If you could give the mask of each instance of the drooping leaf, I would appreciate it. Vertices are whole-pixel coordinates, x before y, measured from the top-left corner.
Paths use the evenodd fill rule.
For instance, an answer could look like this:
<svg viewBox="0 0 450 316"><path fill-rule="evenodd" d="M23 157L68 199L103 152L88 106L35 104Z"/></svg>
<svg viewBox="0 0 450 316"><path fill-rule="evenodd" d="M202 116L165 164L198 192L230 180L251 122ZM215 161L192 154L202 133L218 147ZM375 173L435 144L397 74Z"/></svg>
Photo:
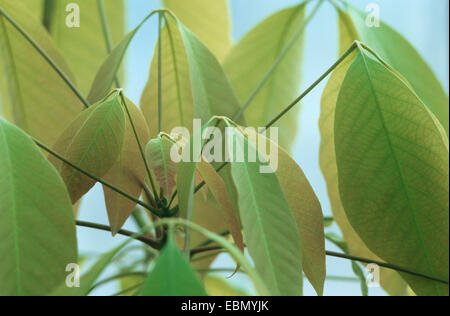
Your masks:
<svg viewBox="0 0 450 316"><path fill-rule="evenodd" d="M131 276L127 276L120 279L120 288L122 291L126 291L121 295L126 296L131 296L135 294L137 292L136 285L142 284L144 280L144 276L138 275L129 275ZM132 289L128 291L127 292L128 289Z"/></svg>
<svg viewBox="0 0 450 316"><path fill-rule="evenodd" d="M339 190L338 177L335 152L334 135L334 123L336 103L342 83L349 66L356 55L354 52L346 58L335 70L329 80L323 93L321 101L321 112L319 126L321 135L320 156L320 166L326 180L328 193L332 209L334 219L338 225L342 232L349 249L350 254L371 259L375 261L382 261L369 250L352 227L348 220L342 205ZM382 287L391 295L403 295L406 291L407 286L398 273L393 270L380 268L380 282ZM354 32L346 21L349 17L346 15L340 14L338 19L339 23L340 36L339 41L340 54L342 54L349 48L352 43L352 35Z"/></svg>
<svg viewBox="0 0 450 316"><path fill-rule="evenodd" d="M114 258L132 239L129 239L116 248L102 255L98 260L85 274L81 276L80 281L80 287L75 287L71 288L66 286L66 284L62 284L55 290L51 292L50 296L87 296L90 292L94 283Z"/></svg>
<svg viewBox="0 0 450 316"><path fill-rule="evenodd" d="M121 152L125 134L125 113L117 95L111 99L94 105L81 113L70 125L63 133L54 147L56 152L78 167L100 178L107 174L109 170L113 167L118 160ZM48 158L54 164L61 175L67 187L73 203L77 201L94 186L95 181L69 166L55 157L51 156Z"/></svg>
<svg viewBox="0 0 450 316"><path fill-rule="evenodd" d="M147 277L140 293L141 296L207 296L206 292L200 280L191 267L181 251L177 248L172 235L169 235L167 243L163 249L154 267Z"/></svg>
<svg viewBox="0 0 450 316"><path fill-rule="evenodd" d="M276 62L285 48L304 25L306 3L282 10L272 15L252 29L239 43L232 48L224 63L224 68L241 105L245 103L258 85ZM287 53L248 107L245 114L249 126L263 127L299 95L301 75L301 67L303 48L303 35L297 37L294 44ZM297 129L299 108L297 107L284 116L275 126L280 126L280 145L290 150L294 140Z"/></svg>
<svg viewBox="0 0 450 316"><path fill-rule="evenodd" d="M170 19L161 31L161 81L162 125L164 131L171 132L174 127L185 127L192 131L192 123L194 116L194 104L191 85L189 63L181 34L176 24ZM149 125L152 137L156 137L159 133L158 112L158 47L156 46L150 69L149 79L143 92L140 103L143 112Z"/></svg>
<svg viewBox="0 0 450 316"><path fill-rule="evenodd" d="M211 165L204 161L200 161L197 166L199 172L201 176L217 202L230 231L234 241L237 247L244 253L244 243L239 221L239 219L233 209L233 206L228 196L225 184L221 177L217 174L215 170Z"/></svg>
<svg viewBox="0 0 450 316"><path fill-rule="evenodd" d="M387 262L447 280L449 273L449 224L448 171L449 165L448 142L441 126L433 115L402 79L364 49L360 48L357 56L348 70L337 101L334 130L340 194L347 217L355 230L370 250ZM448 286L434 282L404 274L403 276L418 295L448 295Z"/></svg>
<svg viewBox="0 0 450 316"><path fill-rule="evenodd" d="M0 64L2 68L0 74L6 82L6 90L0 92L3 96L3 112L8 120L14 123L28 133L49 145L53 145L59 135L84 107L80 100L57 73L32 45L10 22L7 18L0 14L0 53L1 59ZM73 77L66 63L54 46L46 31L38 22L23 6L20 1L6 0L0 0L0 9L5 12L32 38L73 82Z"/></svg>
<svg viewBox="0 0 450 316"><path fill-rule="evenodd" d="M49 21L49 31L56 45L60 50L72 69L79 85L80 89L84 95L88 93L97 71L101 64L108 55L107 45L102 25L101 15L99 10L98 1L86 0L78 0L75 2L71 0L50 0L52 6ZM113 47L121 40L125 33L125 13L124 2L121 0L103 0L107 23ZM66 23L67 17L71 12L66 11L67 5L75 3L79 6L80 20L80 27L68 27Z"/></svg>
<svg viewBox="0 0 450 316"><path fill-rule="evenodd" d="M147 144L146 151L146 156L150 167L157 179L161 189L163 190L163 194L168 200L171 197L173 189L176 185L175 179L177 171L178 164L174 162L171 158L171 149L175 143L173 141L165 137L160 137L153 139Z"/></svg>
<svg viewBox="0 0 450 316"><path fill-rule="evenodd" d="M261 173L260 167L265 164L258 162L250 162L247 152L243 152L247 148L257 151L244 135L232 128L230 133L234 140L228 142L228 149L230 153L235 153L236 157L244 157L244 162L231 162L231 172L238 192L240 217L244 228L244 235L249 252L254 262L257 270L273 295L285 295L294 296L302 294L302 245L293 214L275 173ZM234 149L232 143L236 144Z"/></svg>
<svg viewBox="0 0 450 316"><path fill-rule="evenodd" d="M113 166L104 177L106 181L138 199L142 193L143 185L146 175L146 170L137 141L127 114L126 119L125 136L122 149L118 159ZM125 222L135 209L136 203L126 198L105 186L103 188L108 216L113 235L115 235L122 227ZM142 113L132 101L126 99L127 104L142 146L144 146L150 139L148 127Z"/></svg>
<svg viewBox="0 0 450 316"><path fill-rule="evenodd" d="M69 196L63 182L55 169L48 161L31 139L20 129L0 118L0 259L0 296L46 295L65 279L65 269L68 264L77 262L77 247L74 216Z"/></svg>
<svg viewBox="0 0 450 316"><path fill-rule="evenodd" d="M266 141L266 149L272 151L276 148L278 155L278 167L276 171L276 175L280 184L287 201L293 213L298 229L302 243L303 265L303 269L306 275L318 294L323 296L323 289L326 276L326 268L325 263L326 259L325 252L324 221L321 206L308 180L300 167L289 155L286 151L269 139L260 135L258 140L255 130L246 128L244 133L249 136L249 140L256 144L256 140L261 141Z"/></svg>
<svg viewBox="0 0 450 316"><path fill-rule="evenodd" d="M444 127L448 136L449 128L449 99L441 84L429 66L416 50L404 37L382 21L380 23L380 27L375 27L369 28L366 24L366 13L362 12L349 4L344 12L339 13L342 15L348 14L350 18L345 18L346 27L350 30L357 30L353 33L352 40L360 40L376 51L378 55L406 78L414 90L425 104L438 119Z"/></svg>
<svg viewBox="0 0 450 316"><path fill-rule="evenodd" d="M230 23L228 3L226 0L218 0L214 1L204 0L192 0L188 2L183 0L163 0L164 5L175 14L182 23L196 34L199 38L221 62L231 47Z"/></svg>

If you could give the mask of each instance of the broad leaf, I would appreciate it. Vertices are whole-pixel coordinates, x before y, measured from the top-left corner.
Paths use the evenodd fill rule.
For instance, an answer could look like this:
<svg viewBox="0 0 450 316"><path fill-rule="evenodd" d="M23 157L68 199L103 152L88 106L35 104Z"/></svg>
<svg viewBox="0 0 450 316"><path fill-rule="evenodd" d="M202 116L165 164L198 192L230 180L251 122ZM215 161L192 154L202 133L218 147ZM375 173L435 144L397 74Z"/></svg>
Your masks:
<svg viewBox="0 0 450 316"><path fill-rule="evenodd" d="M176 185L175 179L178 165L171 158L170 152L172 147L174 146L174 142L168 138L159 136L161 137L153 139L147 144L146 151L146 156L150 167L157 179L164 196L168 199L171 197L173 189Z"/></svg>
<svg viewBox="0 0 450 316"><path fill-rule="evenodd" d="M96 104L81 113L64 132L53 149L73 164L97 177L103 177L115 164L118 160L121 152L125 133L125 116L124 111L117 95L110 100ZM94 186L95 181L64 163L55 157L50 156L50 161L54 164L61 175L67 187L73 203L77 201Z"/></svg>
<svg viewBox="0 0 450 316"><path fill-rule="evenodd" d="M294 7L284 9L269 17L255 27L237 44L231 50L224 63L224 68L228 76L241 105L245 103L265 76L280 57L283 51L304 25L306 4L303 3ZM300 87L302 54L303 50L303 34L295 39L294 45L292 46L248 107L245 114L249 126L261 127L265 125L298 96ZM297 106L281 119L276 125L281 127L280 132L280 145L285 148L290 149L295 139L298 121L299 108Z"/></svg>
<svg viewBox="0 0 450 316"><path fill-rule="evenodd" d="M159 257L154 267L146 279L140 293L141 296L206 296L205 290L198 277L189 265L188 261L177 247L171 234L169 236L167 243L161 252Z"/></svg>
<svg viewBox="0 0 450 316"><path fill-rule="evenodd" d="M19 31L0 13L0 64L2 68L0 74L6 82L6 86L0 86L7 89L0 92L3 96L3 112L7 119L16 124L26 132L49 145L53 145L59 135L83 108L83 105L74 93L51 66ZM45 52L62 70L73 82L73 77L62 57L56 49L46 31L38 22L23 6L20 1L6 0L0 0L0 8L6 12Z"/></svg>
<svg viewBox="0 0 450 316"><path fill-rule="evenodd" d="M382 261L369 250L354 230L348 220L342 205L339 193L339 189L334 140L334 122L336 103L341 86L348 68L356 54L352 54L345 59L335 70L329 80L322 95L321 104L321 112L319 126L321 135L320 156L320 166L326 180L328 193L332 209L334 219L338 225L342 232L349 249L350 254L371 259L375 261ZM380 282L382 287L391 295L397 296L405 294L407 285L401 278L398 273L393 270L380 268ZM339 23L340 37L339 42L340 50L340 54L344 53L352 43L352 35L354 31L348 28L348 16L339 11Z"/></svg>
<svg viewBox="0 0 450 316"><path fill-rule="evenodd" d="M223 59L231 47L230 22L228 3L226 0L217 0L213 1L205 0L192 0L188 2L183 0L163 0L164 5L178 17L180 21L196 34L199 38L211 51L219 60Z"/></svg>
<svg viewBox="0 0 450 316"><path fill-rule="evenodd" d="M142 156L133 130L127 114L126 119L125 136L122 149L118 159L113 166L104 177L106 181L138 199L141 195L146 174L146 170ZM103 188L108 216L113 235L117 233L122 227L125 222L135 209L136 203L126 198L105 186ZM144 146L150 140L148 127L141 111L130 100L126 99L127 104L142 146Z"/></svg>
<svg viewBox="0 0 450 316"><path fill-rule="evenodd" d="M353 227L370 250L387 262L447 280L449 273L449 224L448 171L449 165L448 142L441 126L417 96L402 79L364 49L360 48L359 53L347 72L337 101L334 130L335 134L336 156L339 178L339 189L343 205L348 218ZM405 274L403 276L418 295L448 295L448 286Z"/></svg>
<svg viewBox="0 0 450 316"><path fill-rule="evenodd" d="M293 296L302 294L302 247L297 226L291 209L276 175L272 173L261 173L260 167L264 164L257 162L249 162L245 148L252 148L256 150L244 135L233 129L230 135L236 140L228 142L228 150L235 153L237 157L244 157L244 162L231 162L231 172L238 192L240 217L243 225L246 244L250 254L255 263L256 269L273 295L286 295ZM232 143L236 144L234 149Z"/></svg>
<svg viewBox="0 0 450 316"><path fill-rule="evenodd" d="M68 264L77 262L77 247L74 216L69 196L63 182L55 169L48 161L31 139L20 129L0 118L0 259L0 295L4 296L17 295L23 296L34 295L46 295L66 279L65 269Z"/></svg>
<svg viewBox="0 0 450 316"><path fill-rule="evenodd" d="M80 287L76 287L70 288L64 284L60 285L57 289L51 292L50 296L87 296L90 292L94 283L99 277L114 258L132 239L129 239L116 248L102 255L98 260L85 274L81 276L80 281Z"/></svg>
<svg viewBox="0 0 450 316"><path fill-rule="evenodd" d="M449 126L449 101L448 97L439 81L431 69L417 51L402 35L398 33L382 21L380 27L369 28L366 24L366 13L348 5L347 11L351 19L346 18L347 29L357 30L353 35L352 40L361 40L375 50L379 56L404 76L421 99L438 119L444 127L448 136ZM345 13L340 14L345 15Z"/></svg>
<svg viewBox="0 0 450 316"><path fill-rule="evenodd" d="M66 23L67 18L72 12L65 11L68 5L75 2L71 0L50 0L52 6L49 21L49 31L58 47L68 62L75 75L81 91L85 94L88 92L98 69L101 64L108 55L107 45L102 25L101 15L99 10L98 1L94 0L77 0L75 3L79 6L80 20L80 27L68 27ZM106 18L112 44L115 45L121 40L125 33L125 13L123 0L103 0Z"/></svg>

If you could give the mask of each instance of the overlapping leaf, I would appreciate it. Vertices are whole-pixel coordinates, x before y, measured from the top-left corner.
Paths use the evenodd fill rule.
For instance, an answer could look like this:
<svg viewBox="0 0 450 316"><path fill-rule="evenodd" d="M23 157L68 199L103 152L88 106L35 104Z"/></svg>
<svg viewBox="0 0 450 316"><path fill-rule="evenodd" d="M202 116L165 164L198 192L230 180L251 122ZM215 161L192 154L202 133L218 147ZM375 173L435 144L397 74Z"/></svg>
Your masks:
<svg viewBox="0 0 450 316"><path fill-rule="evenodd" d="M264 126L298 95L300 87L302 54L303 48L303 35L298 36L305 22L304 18L306 3L282 10L269 17L251 30L239 43L234 46L225 60L224 67L241 105L245 103L275 63L277 63L284 49L290 44L291 40L295 37L295 42L272 73L267 81L250 104L245 113L248 124L256 127ZM280 130L280 143L284 148L291 149L297 129L299 107L292 110L279 121L276 126L283 126Z"/></svg>
<svg viewBox="0 0 450 316"><path fill-rule="evenodd" d="M164 5L178 17L182 23L196 34L199 38L211 51L219 60L223 59L231 47L230 23L228 3L226 0L218 0L214 1L204 0L192 0L188 2L183 0L163 0Z"/></svg>
<svg viewBox="0 0 450 316"><path fill-rule="evenodd" d="M6 77L6 91L0 91L3 96L3 112L7 118L28 133L49 145L53 145L59 135L84 107L78 98L57 73L32 45L4 16L0 14L0 51L2 71L1 75ZM20 1L0 0L0 8L10 16L45 52L62 70L73 81L73 76L64 60L52 43L50 38L45 30L38 22L23 6Z"/></svg>
<svg viewBox="0 0 450 316"><path fill-rule="evenodd" d="M406 78L414 90L425 104L438 119L444 127L448 136L449 126L449 102L448 97L439 81L431 69L417 51L403 36L381 21L380 27L367 27L366 22L366 18L367 14L349 5L348 4L346 13L341 11L340 15L350 14L344 20L345 26L352 36L351 40L361 40L377 52L377 54Z"/></svg>
<svg viewBox="0 0 450 316"><path fill-rule="evenodd" d="M449 269L448 264L449 250L448 145L445 134L441 126L427 108L402 79L364 49L360 48L358 55L348 70L337 100L334 130L340 194L347 217L355 230L370 250L391 264L408 267L413 270L448 280ZM404 274L403 276L418 295L448 295L448 286L438 283Z"/></svg>
<svg viewBox="0 0 450 316"><path fill-rule="evenodd" d="M125 134L122 150L117 161L104 177L106 181L138 199L141 195L146 174L146 170L136 138L129 119L127 115L126 121ZM107 211L113 235L120 229L136 207L136 203L126 198L105 186L103 186ZM148 127L141 111L130 100L126 99L127 105L129 110L141 143L144 146L150 139Z"/></svg>
<svg viewBox="0 0 450 316"><path fill-rule="evenodd" d="M81 113L63 133L56 144L54 150L76 166L88 172L97 177L103 177L114 165L117 161L122 150L125 132L125 114L117 95L111 99L94 105ZM95 181L64 163L55 157L51 156L50 161L54 164L61 175L67 187L73 203L77 201L94 186Z"/></svg>
<svg viewBox="0 0 450 316"><path fill-rule="evenodd" d="M77 262L77 247L74 216L69 196L63 182L55 169L48 161L31 139L20 129L0 118L0 251L0 295L4 296L15 295L45 295L65 280L65 269L68 264Z"/></svg>
<svg viewBox="0 0 450 316"><path fill-rule="evenodd" d="M236 153L236 157L244 156L244 162L231 162L231 173L238 192L239 209L246 242L249 252L255 263L256 269L273 295L286 295L293 296L302 294L302 245L293 214L279 181L274 173L261 173L260 168L263 164L259 162L250 162L244 149L253 147L245 136L233 129L232 136L236 139L227 143L230 147L236 144L235 148L229 147L228 151Z"/></svg>

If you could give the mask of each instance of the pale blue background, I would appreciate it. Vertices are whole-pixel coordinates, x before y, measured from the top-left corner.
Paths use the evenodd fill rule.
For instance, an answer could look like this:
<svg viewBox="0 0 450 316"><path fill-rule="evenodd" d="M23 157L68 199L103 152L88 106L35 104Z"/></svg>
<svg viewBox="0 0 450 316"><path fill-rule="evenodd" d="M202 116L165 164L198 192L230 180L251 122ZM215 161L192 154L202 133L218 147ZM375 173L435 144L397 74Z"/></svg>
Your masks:
<svg viewBox="0 0 450 316"><path fill-rule="evenodd" d="M426 59L448 91L448 55L449 51L448 32L448 0L380 0L376 1L354 0L350 2L363 9L369 1L378 3L381 8L381 18L405 36ZM331 215L330 207L325 184L318 165L319 134L317 124L319 113L319 103L325 81L304 99L299 119L300 131L293 156L302 167L313 186L322 204L325 215ZM302 90L318 78L337 59L337 29L334 9L326 2L307 28ZM126 90L127 95L138 104L142 90L148 78L148 71L156 40L157 27L153 18L138 34L132 43L127 57L126 70L127 79ZM238 41L251 27L270 14L281 8L299 3L299 0L230 0L233 25L233 38ZM81 253L103 253L122 241L121 237L112 238L109 234L88 229L80 228L78 232ZM97 185L84 200L80 213L80 219L108 224L101 188ZM135 27L150 11L161 7L158 0L127 0L127 9L128 29ZM361 295L359 283L327 281L325 287L325 295ZM328 258L327 267L329 275L353 276L349 262L344 260ZM114 293L118 288L111 284L96 291L95 294L101 295ZM221 257L214 267L224 267L231 264L227 258ZM245 277L235 277L233 283L249 284ZM305 295L316 295L311 286L305 284ZM370 295L385 295L381 289L370 289ZM130 220L125 227L132 230L136 227ZM327 249L336 250L332 245L327 244ZM108 273L114 273L111 268Z"/></svg>

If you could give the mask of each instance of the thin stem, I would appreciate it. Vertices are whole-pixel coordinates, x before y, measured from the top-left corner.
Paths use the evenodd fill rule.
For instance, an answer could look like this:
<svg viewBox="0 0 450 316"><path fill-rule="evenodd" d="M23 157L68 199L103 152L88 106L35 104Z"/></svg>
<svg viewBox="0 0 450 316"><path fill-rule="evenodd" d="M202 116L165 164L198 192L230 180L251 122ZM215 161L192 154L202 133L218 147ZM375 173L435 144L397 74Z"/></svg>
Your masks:
<svg viewBox="0 0 450 316"><path fill-rule="evenodd" d="M279 114L264 127L261 132L263 132L275 124L279 120L296 105L307 95L337 67L357 48L357 42L355 41L343 55L322 75L297 98L290 104ZM194 193L196 193L206 184L203 180L195 189ZM228 162L225 162L219 166L216 170L216 172L220 172L224 167L228 165ZM171 211L172 214L176 214L179 210L179 206L175 206Z"/></svg>
<svg viewBox="0 0 450 316"><path fill-rule="evenodd" d="M339 258L369 264L377 264L378 266L404 273L419 277L448 285L449 281L425 274L417 272L395 265L378 261L373 260L361 257L339 253L331 251L326 251L327 256ZM223 247L219 246L212 246L208 247L202 247L196 248L191 250L191 256L206 252L218 250L223 251ZM83 226L103 230L111 230L108 226L97 224L92 223L80 222L81 226ZM148 238L144 240L138 238L136 239L152 247L149 243ZM126 236L135 236L138 234L131 232L126 232ZM118 234L122 234L120 231ZM79 225L79 222L76 223Z"/></svg>
<svg viewBox="0 0 450 316"><path fill-rule="evenodd" d="M0 14L4 16L16 29L39 53L50 65L70 88L83 104L87 109L90 105L89 102L85 99L81 93L61 69L53 60L25 31L0 7Z"/></svg>
<svg viewBox="0 0 450 316"><path fill-rule="evenodd" d="M144 276L147 274L144 272L124 272L105 279L100 281L94 285L92 287L90 291L91 292L95 289L105 284L121 279L132 276Z"/></svg>
<svg viewBox="0 0 450 316"><path fill-rule="evenodd" d="M97 3L101 21L105 42L108 54L110 54L112 50L112 42L107 20L106 11L104 5L104 1L102 0L97 0ZM115 82L118 89L119 88L121 87L120 79L118 77L116 72L115 78Z"/></svg>
<svg viewBox="0 0 450 316"><path fill-rule="evenodd" d="M310 86L296 99L271 121L268 123L262 131L263 132L272 126L288 112L304 98L308 94L322 81L346 59L357 47L357 42L354 42L340 58L322 75Z"/></svg>
<svg viewBox="0 0 450 316"><path fill-rule="evenodd" d="M163 12L159 12L158 17L158 71L158 129L160 134L162 131L162 72L161 74L162 68L162 38L161 34L162 30L162 24Z"/></svg>
<svg viewBox="0 0 450 316"><path fill-rule="evenodd" d="M103 231L107 232L111 232L113 230L110 226L94 223L83 221L77 220L76 223L77 226L89 228ZM141 236L136 238L136 239L145 244L153 248L154 249L158 250L161 248L161 244L158 241L151 238L147 236ZM130 231L124 230L120 230L120 231L116 233L123 236L131 237L136 236L136 233Z"/></svg>
<svg viewBox="0 0 450 316"><path fill-rule="evenodd" d="M145 203L123 191L117 188L111 184L93 175L79 167L75 165L63 157L35 139L32 140L40 147L58 159L62 161L71 167L85 175L90 178L100 183L130 200L140 205L153 213L157 214L158 216L162 215L159 210L153 208Z"/></svg>
<svg viewBox="0 0 450 316"><path fill-rule="evenodd" d="M136 129L133 118L132 117L130 112L122 90L120 90L120 92L121 100L125 108L136 139L139 149L142 158L146 169L147 175L150 181L154 195L155 200L159 203L159 197L157 193L156 187L152 176L148 162L145 155L141 141Z"/></svg>
<svg viewBox="0 0 450 316"><path fill-rule="evenodd" d="M135 285L121 291L110 296L119 296L127 293L133 290L140 288L143 284L143 282L140 283Z"/></svg>
<svg viewBox="0 0 450 316"><path fill-rule="evenodd" d="M261 80L237 113L234 117L232 121L236 121L240 118L251 103L268 81L270 77L276 70L301 35L303 34L306 27L317 13L323 2L323 0L319 0L311 13L299 29L293 36L277 58L271 67Z"/></svg>

